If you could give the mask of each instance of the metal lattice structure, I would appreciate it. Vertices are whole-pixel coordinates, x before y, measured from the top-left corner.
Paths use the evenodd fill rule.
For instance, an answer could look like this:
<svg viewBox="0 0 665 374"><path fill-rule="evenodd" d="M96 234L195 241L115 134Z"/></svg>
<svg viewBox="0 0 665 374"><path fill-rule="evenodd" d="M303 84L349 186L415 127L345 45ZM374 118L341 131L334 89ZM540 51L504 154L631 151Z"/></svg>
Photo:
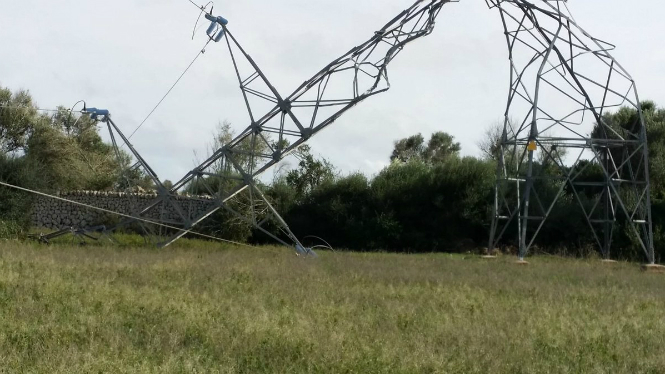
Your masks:
<svg viewBox="0 0 665 374"><path fill-rule="evenodd" d="M509 50L511 81L499 158L494 211L489 249L496 247L511 224L517 227L520 259L526 255L556 204L569 189L582 210L590 230L604 257L609 259L614 229L619 219L640 244L650 262L655 263L653 243L646 129L634 80L611 55L612 45L593 37L577 25L564 1L489 0L487 5L500 11ZM605 115L609 109L617 109L623 106L630 107L639 114L628 128L612 126ZM603 174L597 178L581 178L592 165L600 166ZM594 199L585 202L581 189L596 188L602 192ZM554 181L557 191L543 191L540 181ZM540 163L533 159L540 151ZM543 165L551 166L548 171Z"/></svg>
<svg viewBox="0 0 665 374"><path fill-rule="evenodd" d="M168 245L219 210L225 210L282 243L294 247L301 253L308 253L258 186L257 177L289 155L314 135L330 125L344 113L363 100L390 89L387 65L411 42L432 32L435 20L443 5L451 0L431 1L419 1L390 21L365 42L355 47L329 64L288 95L280 94L256 63L243 48L228 28L226 19L206 15L211 24L207 32L210 38L216 41L224 41L230 54L249 116L249 125L240 135L217 150L207 159L188 173L138 215L143 217L161 204L167 204L182 189L193 183L215 198L216 204L207 211L195 217L182 216L182 222L170 222L186 229L165 240L161 245ZM284 235L278 236L266 229L266 225L277 225Z"/></svg>
<svg viewBox="0 0 665 374"><path fill-rule="evenodd" d="M486 0L488 6L499 11L504 27L510 62L510 87L503 132L498 149L498 168L489 247L490 251L499 245L514 227L517 231L520 259L525 257L557 202L568 187L583 210L588 225L604 256L609 259L614 227L620 215L639 240L650 262L655 263L652 236L647 143L643 117L634 81L609 53L613 46L594 38L579 27L569 12L565 1ZM169 189L163 186L154 172L107 116L110 134L119 133L137 161L135 167L143 169L158 186L159 197L147 207L134 213L138 217L145 217L152 211L172 204L179 191L194 184L214 198L215 204L204 213L192 216L182 212L180 221L167 223L183 229L159 244L169 245L219 210L224 210L284 244L295 247L299 253L308 253L258 186L257 178L361 101L390 89L387 66L407 44L432 32L439 12L450 0L419 0L386 24L369 39L330 63L288 95L281 95L230 31L226 19L207 14L210 23L207 33L211 41L222 42L228 49L249 116L249 125L233 140L222 146ZM632 127L619 129L606 123L605 112L623 106L632 107L639 115ZM578 179L590 165L600 165L603 172L598 180ZM592 186L602 190L595 201L583 201L579 189ZM556 193L542 193L540 186L543 180L555 180ZM284 235L276 235L266 225L276 225ZM551 166L546 173L543 164Z"/></svg>

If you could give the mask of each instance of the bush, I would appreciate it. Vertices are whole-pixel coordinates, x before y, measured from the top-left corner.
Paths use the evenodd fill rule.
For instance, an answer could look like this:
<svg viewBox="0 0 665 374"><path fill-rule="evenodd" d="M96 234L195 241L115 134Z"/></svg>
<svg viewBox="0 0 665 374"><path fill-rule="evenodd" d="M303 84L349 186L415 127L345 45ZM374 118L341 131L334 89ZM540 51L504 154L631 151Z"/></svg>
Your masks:
<svg viewBox="0 0 665 374"><path fill-rule="evenodd" d="M10 221L0 220L0 239L22 239L25 235L25 231L23 225L22 225L15 221Z"/></svg>
<svg viewBox="0 0 665 374"><path fill-rule="evenodd" d="M33 196L25 192L15 190L2 186L0 190L0 220L9 221L26 228L30 225L30 213L32 208ZM30 166L26 160L22 158L0 155L0 180L11 184L29 188L35 188L39 183L39 179L37 173Z"/></svg>
<svg viewBox="0 0 665 374"><path fill-rule="evenodd" d="M493 163L471 158L461 159L454 157L434 165L417 160L404 163L396 163L385 169L371 181L361 174L356 174L321 184L285 214L287 221L298 236L315 235L322 237L336 247L358 250L383 250L416 252L455 251L456 243L487 236L487 210L491 203L494 172L495 168Z"/></svg>
<svg viewBox="0 0 665 374"><path fill-rule="evenodd" d="M392 238L384 243L385 248L395 250L404 249L421 252L454 250L457 242L487 237L488 211L491 202L495 168L493 163L471 158L452 158L446 161L433 166L419 162L392 165L379 174L372 183L372 189L379 207L391 217L389 228L398 224L401 232L400 238ZM382 236L390 238L390 232L384 232Z"/></svg>

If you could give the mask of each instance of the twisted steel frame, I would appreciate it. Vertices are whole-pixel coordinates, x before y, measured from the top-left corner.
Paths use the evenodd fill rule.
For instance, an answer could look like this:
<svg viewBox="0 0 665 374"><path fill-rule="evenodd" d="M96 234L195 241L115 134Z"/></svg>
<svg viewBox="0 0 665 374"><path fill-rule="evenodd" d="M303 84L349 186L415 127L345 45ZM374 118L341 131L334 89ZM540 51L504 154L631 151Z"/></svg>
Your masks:
<svg viewBox="0 0 665 374"><path fill-rule="evenodd" d="M145 215L163 202L167 202L190 183L196 183L204 187L217 203L207 211L191 219L184 217L180 225L189 230L220 209L224 209L280 242L295 247L299 253L309 252L303 246L257 185L256 178L290 154L314 135L330 125L344 113L360 102L374 95L387 91L390 87L387 66L407 44L432 32L435 20L442 6L451 0L436 0L431 1L418 1L390 21L367 41L355 47L329 64L285 97L281 95L230 31L225 23L218 23L223 32L217 33L209 29L209 36L219 40L222 34L226 42L249 115L250 125L237 137L217 150L208 158L173 185L168 193L164 193L152 204L138 214ZM229 201L244 192L249 199L249 214L245 214L230 206ZM264 228L269 222L277 225L291 243ZM166 246L187 233L183 230L160 244ZM261 216L254 208L257 200L266 208ZM351 81L343 81L345 75ZM209 20L216 19L210 15Z"/></svg>
<svg viewBox="0 0 665 374"><path fill-rule="evenodd" d="M489 246L490 251L497 246L512 222L517 222L519 258L526 256L557 202L565 195L564 190L568 186L584 213L586 222L604 257L609 259L615 225L620 215L644 251L650 263L655 263L653 240L647 139L643 113L634 81L628 73L610 54L614 46L593 37L577 25L564 1L487 0L488 6L500 10L509 52L511 82L500 149L495 199ZM634 109L639 114L629 127L617 128L608 122L607 110L624 106ZM558 190L552 197L539 194L538 180L555 180ZM594 201L584 202L579 189L588 187L603 190ZM602 168L602 177L590 180L580 177L592 164ZM538 149L542 151L541 164L553 165L555 172L546 172L543 167L535 168L534 156ZM573 159L565 160L562 155L572 151ZM533 221L539 222L534 231L528 224ZM585 123L595 127L585 129ZM519 122L513 123L511 118L517 118ZM592 158L584 160L585 153ZM516 198L509 202L508 195Z"/></svg>
<svg viewBox="0 0 665 374"><path fill-rule="evenodd" d="M577 25L564 0L486 0L488 7L499 11L504 28L510 63L510 86L502 135L499 144L498 165L489 246L490 251L500 245L512 226L516 227L520 259L526 256L557 202L564 196L566 187L571 189L604 256L609 259L614 228L621 213L651 263L655 263L652 229L647 139L642 110L634 81L609 53L613 46L591 36ZM259 188L255 179L360 102L390 89L387 66L408 43L432 33L437 15L444 5L455 0L420 0L391 20L368 40L330 63L287 96L282 96L230 31L224 18L205 15L212 23L208 31L210 40L225 42L231 57L250 120L245 130L184 176L169 189L164 187L155 173L123 136L137 162L158 186L158 199L135 215L142 218L153 210L173 202L179 191L191 183L198 183L215 199L215 205L205 212L192 217L180 211L181 221L168 223L184 229L159 244L167 246L222 208L283 244L295 247L300 254L308 252ZM623 106L632 107L639 115L632 127L617 129L607 122L606 110ZM602 167L604 177L591 181L578 179L591 164ZM591 205L583 201L579 189L590 186L603 190ZM539 180L556 180L557 191L552 197L539 194ZM243 194L247 200L248 211L239 211L228 204ZM276 224L285 235L281 237L266 229L268 222ZM120 131L106 115L111 133ZM542 164L552 165L555 172L543 172ZM567 159L565 150L579 152ZM540 148L541 162L533 159ZM585 125L596 126L585 134ZM540 222L534 229L530 224L531 220Z"/></svg>

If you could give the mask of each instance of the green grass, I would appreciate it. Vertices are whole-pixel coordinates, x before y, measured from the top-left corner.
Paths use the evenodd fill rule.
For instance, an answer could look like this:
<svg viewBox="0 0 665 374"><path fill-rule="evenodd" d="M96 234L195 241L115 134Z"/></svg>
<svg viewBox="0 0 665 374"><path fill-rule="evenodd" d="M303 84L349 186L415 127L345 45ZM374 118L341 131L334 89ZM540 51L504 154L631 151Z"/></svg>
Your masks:
<svg viewBox="0 0 665 374"><path fill-rule="evenodd" d="M584 261L546 257L532 258L530 267L516 267L511 256L488 262L472 256L321 253L318 259L302 259L283 248L242 249L209 244L160 250L143 248L44 246L0 241L0 372L62 373L83 372L169 373L173 372L272 373L665 373L665 275L640 273L638 265L624 263L604 265L595 260Z"/></svg>

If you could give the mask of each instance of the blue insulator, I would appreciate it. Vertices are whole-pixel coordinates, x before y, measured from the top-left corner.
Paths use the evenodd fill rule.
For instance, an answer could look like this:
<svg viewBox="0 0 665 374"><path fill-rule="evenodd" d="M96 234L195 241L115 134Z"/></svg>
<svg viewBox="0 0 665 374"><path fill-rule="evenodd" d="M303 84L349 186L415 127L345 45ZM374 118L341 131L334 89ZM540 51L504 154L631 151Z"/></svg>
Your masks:
<svg viewBox="0 0 665 374"><path fill-rule="evenodd" d="M97 120L98 116L103 116L101 117L108 116L109 114L109 110L104 109L90 108L86 108L85 112L89 114L90 114L91 119L96 120Z"/></svg>
<svg viewBox="0 0 665 374"><path fill-rule="evenodd" d="M225 33L223 26L228 25L228 20L220 16L216 17L210 14L205 14L205 18L212 22L211 23L206 32L208 36L216 42L219 42L224 37ZM218 25L220 26L221 30L215 35L216 30Z"/></svg>
<svg viewBox="0 0 665 374"><path fill-rule="evenodd" d="M214 33L217 26L217 22L216 21L212 21L210 25L206 32L208 36L212 38Z"/></svg>
<svg viewBox="0 0 665 374"><path fill-rule="evenodd" d="M86 111L87 113L104 116L109 114L109 110L103 109L91 108L87 108Z"/></svg>
<svg viewBox="0 0 665 374"><path fill-rule="evenodd" d="M215 42L219 42L223 37L225 34L225 32L223 28L218 32L218 33L214 39Z"/></svg>
<svg viewBox="0 0 665 374"><path fill-rule="evenodd" d="M216 17L210 14L205 14L205 18L212 22L216 22L222 25L226 25L228 24L228 20L223 17L219 16Z"/></svg>

